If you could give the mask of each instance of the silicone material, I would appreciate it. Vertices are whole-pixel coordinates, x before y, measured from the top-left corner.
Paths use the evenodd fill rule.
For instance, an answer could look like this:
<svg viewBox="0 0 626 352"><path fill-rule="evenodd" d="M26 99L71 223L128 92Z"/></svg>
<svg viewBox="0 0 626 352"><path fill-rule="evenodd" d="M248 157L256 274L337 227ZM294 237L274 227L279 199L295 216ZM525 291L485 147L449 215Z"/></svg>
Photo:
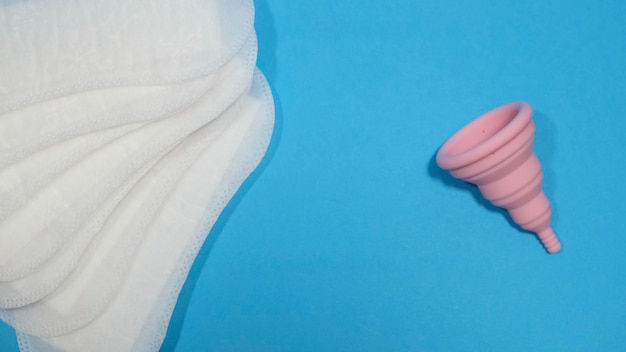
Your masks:
<svg viewBox="0 0 626 352"><path fill-rule="evenodd" d="M499 107L482 115L465 126L448 139L437 153L436 161L441 168L449 171L455 177L478 186L483 196L497 206L507 209L513 220L523 229L537 233L540 240L549 253L557 253L562 247L550 226L551 210L549 201L542 190L543 175L540 163L533 151L535 125L532 119L532 107L526 102L514 102Z"/></svg>

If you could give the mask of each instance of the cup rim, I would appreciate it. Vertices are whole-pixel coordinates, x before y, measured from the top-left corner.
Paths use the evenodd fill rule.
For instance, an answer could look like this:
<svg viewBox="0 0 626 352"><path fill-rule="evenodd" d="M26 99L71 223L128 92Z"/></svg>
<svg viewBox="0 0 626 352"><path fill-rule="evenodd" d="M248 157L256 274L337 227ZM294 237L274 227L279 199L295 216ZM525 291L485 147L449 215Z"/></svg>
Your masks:
<svg viewBox="0 0 626 352"><path fill-rule="evenodd" d="M532 108L528 103L521 101L517 101L502 105L483 114L470 122L453 134L440 148L436 157L437 164L443 169L452 170L460 168L475 162L490 154L501 147L522 131L525 126L530 122L532 115ZM512 119L487 139L480 141L485 137L480 136L473 138L476 130L482 129L482 126L492 124L494 120L502 119L508 118ZM461 149L458 152L453 149Z"/></svg>

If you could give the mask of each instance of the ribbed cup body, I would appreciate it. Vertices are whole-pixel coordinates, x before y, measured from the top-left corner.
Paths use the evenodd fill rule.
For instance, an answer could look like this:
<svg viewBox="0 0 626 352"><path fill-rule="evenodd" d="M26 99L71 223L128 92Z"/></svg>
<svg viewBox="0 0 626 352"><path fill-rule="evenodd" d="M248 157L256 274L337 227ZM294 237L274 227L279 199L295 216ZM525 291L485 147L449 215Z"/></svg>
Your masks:
<svg viewBox="0 0 626 352"><path fill-rule="evenodd" d="M534 138L535 125L532 119L532 108L526 103L518 102L501 106L485 114L471 122L455 134L442 146L437 155L437 162L439 166L450 171L453 176L477 185L484 197L497 206L507 209L513 220L523 229L537 233L541 241L550 253L557 252L562 247L550 227L551 213L550 203L542 190L543 175L540 163L532 150Z"/></svg>

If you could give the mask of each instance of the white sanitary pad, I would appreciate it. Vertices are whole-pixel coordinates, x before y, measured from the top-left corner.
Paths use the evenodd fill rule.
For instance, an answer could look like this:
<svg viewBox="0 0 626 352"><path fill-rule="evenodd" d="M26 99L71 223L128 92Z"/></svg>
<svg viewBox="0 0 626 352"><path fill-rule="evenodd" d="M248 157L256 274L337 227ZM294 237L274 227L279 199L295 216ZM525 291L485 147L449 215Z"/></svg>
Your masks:
<svg viewBox="0 0 626 352"><path fill-rule="evenodd" d="M101 88L134 85L163 85L195 79L209 74L219 68L237 52L252 29L254 15L252 0L187 0L183 3L173 0L2 0L0 10L0 33L2 72L0 79L0 113L12 110L24 105L78 92Z"/></svg>
<svg viewBox="0 0 626 352"><path fill-rule="evenodd" d="M271 135L274 114L271 92L261 73L254 70L257 49L251 0L235 0L0 0L0 63L0 189L0 318L16 329L22 351L157 351L162 343L176 298L198 251L222 209L264 155Z"/></svg>
<svg viewBox="0 0 626 352"><path fill-rule="evenodd" d="M151 351L158 349L167 329L165 322L169 321L178 294L190 267L200 247L219 214L241 183L257 165L269 141L273 124L273 108L269 90L261 75L257 75L251 94L243 99L228 125L201 153L195 162L186 171L173 188L149 225L144 237L132 255L134 258L119 290L104 312L88 325L66 335L44 338L20 334L20 346L27 351L43 349L53 351L83 350L96 351ZM46 308L56 311L74 306L69 300ZM78 295L67 299L81 300ZM203 188L197 188L199 183L203 184Z"/></svg>

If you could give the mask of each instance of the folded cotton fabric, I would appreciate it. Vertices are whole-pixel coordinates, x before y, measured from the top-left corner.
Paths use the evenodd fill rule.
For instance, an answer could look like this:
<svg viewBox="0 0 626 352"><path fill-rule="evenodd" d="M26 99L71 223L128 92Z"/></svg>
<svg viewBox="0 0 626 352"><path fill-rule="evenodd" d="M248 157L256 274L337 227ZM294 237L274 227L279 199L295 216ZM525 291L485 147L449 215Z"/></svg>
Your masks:
<svg viewBox="0 0 626 352"><path fill-rule="evenodd" d="M13 182L5 181L12 197L6 197L8 204L2 209L5 214L12 211L0 224L0 241L7 243L0 248L0 281L15 280L36 270L60 249L66 241L107 196L146 162L168 151L178 142L200 127L218 116L239 96L250 83L256 50L256 38L251 36L246 49L242 51L242 57L236 57L226 66L220 82L216 83L191 107L180 113L151 122L140 128L135 129L95 150L58 175L37 166L42 164L28 160L19 164L16 171L12 172L14 168L0 174ZM39 174L24 178L22 170L27 168L35 169ZM32 190L51 178L50 182L36 192ZM39 214L36 220L32 219L31 214ZM74 147L71 152L85 150ZM34 186L30 186L33 179L37 180Z"/></svg>
<svg viewBox="0 0 626 352"><path fill-rule="evenodd" d="M50 1L0 0L0 63L0 270L0 318L16 329L22 351L154 351L160 348L179 291L200 247L226 203L263 158L272 133L274 113L270 87L255 66L257 49L251 0L54 0Z"/></svg>
<svg viewBox="0 0 626 352"><path fill-rule="evenodd" d="M173 0L55 0L37 1L3 0L0 4L0 33L2 72L0 79L0 113L12 110L30 104L74 93L101 88L134 85L167 85L207 75L219 68L237 52L252 29L254 12L252 0L187 0L183 3Z"/></svg>
<svg viewBox="0 0 626 352"><path fill-rule="evenodd" d="M73 350L106 351L152 351L158 349L163 340L174 303L190 267L203 241L223 208L241 183L256 166L268 144L273 124L273 109L269 88L259 73L250 95L242 100L241 112L229 122L225 130L204 150L196 161L186 172L170 193L151 224L132 261L123 285L103 313L89 324L68 334L46 338L19 334L21 348L28 350L64 351ZM204 184L202 188L197 187L198 183Z"/></svg>

